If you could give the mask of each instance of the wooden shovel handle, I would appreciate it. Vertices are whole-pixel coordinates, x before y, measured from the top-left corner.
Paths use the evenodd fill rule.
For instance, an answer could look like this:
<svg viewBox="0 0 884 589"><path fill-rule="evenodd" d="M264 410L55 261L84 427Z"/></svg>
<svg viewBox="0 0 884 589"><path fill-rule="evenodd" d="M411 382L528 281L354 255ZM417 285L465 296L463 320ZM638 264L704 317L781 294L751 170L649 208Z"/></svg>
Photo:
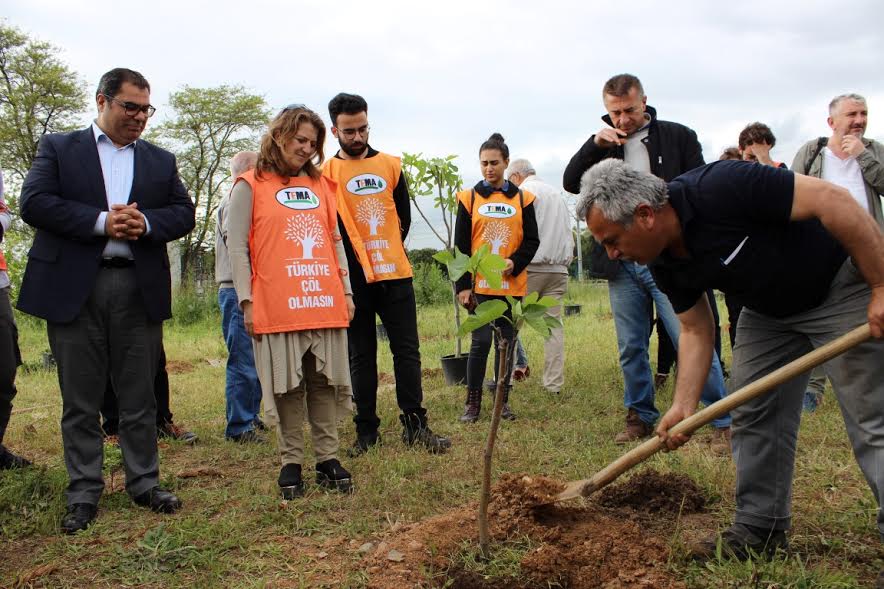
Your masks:
<svg viewBox="0 0 884 589"><path fill-rule="evenodd" d="M870 327L867 323L859 327L813 351L785 365L765 376L749 384L681 421L669 430L670 434L691 433L702 426L797 376L868 340L871 336ZM563 491L554 500L559 501L580 496L587 496L609 484L625 472L664 448L666 444L655 434L653 437L625 454L588 479L568 483Z"/></svg>

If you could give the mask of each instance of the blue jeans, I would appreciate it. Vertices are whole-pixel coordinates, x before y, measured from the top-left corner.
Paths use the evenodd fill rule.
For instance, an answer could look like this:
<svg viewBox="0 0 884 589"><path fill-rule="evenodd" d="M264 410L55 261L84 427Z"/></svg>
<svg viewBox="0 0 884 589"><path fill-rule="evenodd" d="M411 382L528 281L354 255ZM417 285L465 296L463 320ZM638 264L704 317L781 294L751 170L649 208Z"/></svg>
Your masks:
<svg viewBox="0 0 884 589"><path fill-rule="evenodd" d="M226 437L237 436L247 431L255 429L254 420L258 417L262 395L261 387L256 373L252 342L245 329L243 316L234 288L220 288L218 296L222 319L222 330L228 351L228 358L226 368L226 386L225 390L227 426L225 432Z"/></svg>
<svg viewBox="0 0 884 589"><path fill-rule="evenodd" d="M621 267L616 277L609 280L609 295L617 336L621 367L625 382L624 405L628 408L637 411L641 420L652 426L660 415L654 404L654 389L649 358L650 316L652 305L656 305L658 314L677 350L680 331L679 322L666 295L658 289L648 267L629 262L621 262ZM702 392L701 401L708 405L723 398L726 394L720 363L717 355L713 354L713 359L708 378ZM720 428L730 426L731 416L726 415L712 422L714 426Z"/></svg>

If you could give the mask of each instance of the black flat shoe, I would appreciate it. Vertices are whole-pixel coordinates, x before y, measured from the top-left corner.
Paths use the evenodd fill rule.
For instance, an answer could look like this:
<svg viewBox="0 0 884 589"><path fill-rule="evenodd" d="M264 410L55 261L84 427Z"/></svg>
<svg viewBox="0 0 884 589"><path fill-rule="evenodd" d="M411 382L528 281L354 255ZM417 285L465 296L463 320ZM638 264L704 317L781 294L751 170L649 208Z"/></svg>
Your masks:
<svg viewBox="0 0 884 589"><path fill-rule="evenodd" d="M28 459L10 452L6 447L0 444L0 470L16 469L25 468L31 466L32 464Z"/></svg>
<svg viewBox="0 0 884 589"><path fill-rule="evenodd" d="M97 506L89 503L78 503L69 506L61 522L61 531L67 534L73 534L79 531L84 530L93 522L97 514Z"/></svg>
<svg viewBox="0 0 884 589"><path fill-rule="evenodd" d="M292 500L304 495L305 487L302 477L302 468L300 464L287 464L282 467L279 475L278 482L281 494L284 500Z"/></svg>
<svg viewBox="0 0 884 589"><path fill-rule="evenodd" d="M155 486L149 490L136 496L131 497L137 505L148 507L153 511L159 513L173 513L181 507L181 501L172 493L159 486Z"/></svg>
<svg viewBox="0 0 884 589"><path fill-rule="evenodd" d="M248 430L239 434L226 437L227 440L243 444L248 444L252 443L261 444L266 443L267 440L255 430Z"/></svg>

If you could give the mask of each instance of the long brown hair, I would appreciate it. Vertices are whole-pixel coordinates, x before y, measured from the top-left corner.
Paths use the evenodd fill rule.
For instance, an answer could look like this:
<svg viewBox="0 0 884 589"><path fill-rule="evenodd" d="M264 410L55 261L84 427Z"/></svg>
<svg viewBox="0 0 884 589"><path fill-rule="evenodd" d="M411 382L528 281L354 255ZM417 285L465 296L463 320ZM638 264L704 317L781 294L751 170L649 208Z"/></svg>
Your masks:
<svg viewBox="0 0 884 589"><path fill-rule="evenodd" d="M320 167L324 159L324 147L326 128L321 118L317 113L302 105L296 105L283 109L271 122L266 133L262 136L256 167L256 177L262 178L264 172L285 177L296 176L302 170L292 170L283 155L283 145L293 138L302 123L311 123L317 130L316 151L313 157L305 163L302 169L313 179L318 179L321 175Z"/></svg>

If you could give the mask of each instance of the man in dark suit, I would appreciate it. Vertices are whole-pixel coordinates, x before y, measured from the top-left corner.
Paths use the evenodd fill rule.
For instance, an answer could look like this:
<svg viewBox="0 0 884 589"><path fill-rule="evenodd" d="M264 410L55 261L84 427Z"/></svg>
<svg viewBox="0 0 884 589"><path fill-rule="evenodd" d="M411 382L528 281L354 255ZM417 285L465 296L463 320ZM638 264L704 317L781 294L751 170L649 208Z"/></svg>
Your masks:
<svg viewBox="0 0 884 589"><path fill-rule="evenodd" d="M162 321L171 317L170 274L166 243L187 234L195 225L195 208L179 177L174 155L139 138L155 109L150 104L150 86L140 73L119 67L102 75L96 95L98 117L89 128L78 132L44 135L21 192L21 218L38 230L32 244L17 306L22 311L46 319L49 343L56 361L63 401L62 430L65 460L70 480L67 491L68 510L60 526L68 534L84 529L94 520L104 485L102 476L103 444L98 414L109 375L119 399L120 440L126 475L126 489L135 502L159 512L173 512L181 506L177 496L160 487L153 386L162 340Z"/></svg>

